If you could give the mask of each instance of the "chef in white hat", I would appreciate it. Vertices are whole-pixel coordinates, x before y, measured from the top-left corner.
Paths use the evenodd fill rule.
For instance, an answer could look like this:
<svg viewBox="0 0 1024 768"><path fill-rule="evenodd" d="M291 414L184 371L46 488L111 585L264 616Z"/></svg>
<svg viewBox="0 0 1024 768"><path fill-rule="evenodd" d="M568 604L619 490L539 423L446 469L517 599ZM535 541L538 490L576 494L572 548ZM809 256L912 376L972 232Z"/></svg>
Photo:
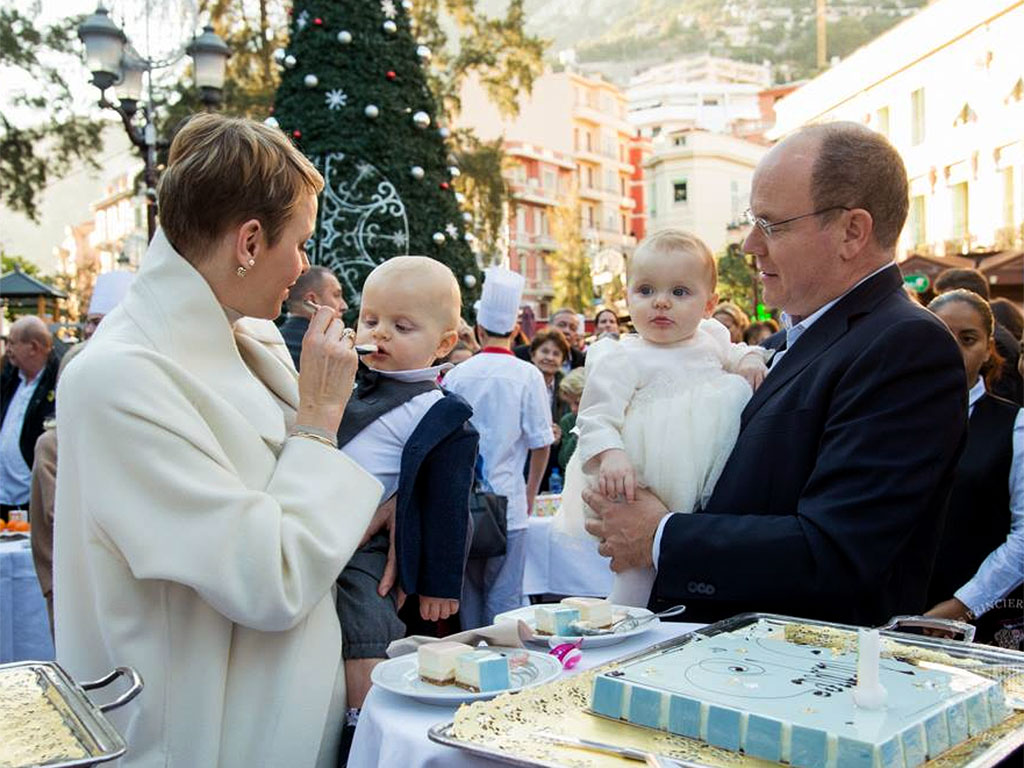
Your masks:
<svg viewBox="0 0 1024 768"><path fill-rule="evenodd" d="M100 274L96 279L86 318L83 334L84 340L88 340L95 332L101 320L116 307L126 294L131 283L134 278L134 273L126 271L113 271Z"/></svg>
<svg viewBox="0 0 1024 768"><path fill-rule="evenodd" d="M470 421L479 433L484 478L494 492L507 498L507 537L505 554L468 560L460 608L464 630L491 624L496 614L521 606L527 520L546 467L553 437L548 393L540 370L511 353L511 338L517 322L524 277L501 267L487 268L476 319L482 350L446 374L444 387L466 399L475 410ZM528 478L524 480L523 470L529 456Z"/></svg>

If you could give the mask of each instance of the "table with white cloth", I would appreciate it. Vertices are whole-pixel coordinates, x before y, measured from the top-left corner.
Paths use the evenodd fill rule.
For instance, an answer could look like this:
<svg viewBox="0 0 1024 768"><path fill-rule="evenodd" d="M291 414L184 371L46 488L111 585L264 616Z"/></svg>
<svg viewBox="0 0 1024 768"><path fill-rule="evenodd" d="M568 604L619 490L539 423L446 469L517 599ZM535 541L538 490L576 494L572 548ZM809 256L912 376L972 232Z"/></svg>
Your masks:
<svg viewBox="0 0 1024 768"><path fill-rule="evenodd" d="M46 605L35 571L29 539L0 537L0 663L28 660L54 660L54 651Z"/></svg>
<svg viewBox="0 0 1024 768"><path fill-rule="evenodd" d="M553 594L558 595L604 597L612 591L612 573L609 566L610 560L599 555L597 541L591 537L581 538L570 537L554 529L554 517L531 516L528 521L526 544L526 556L523 583L523 595Z"/></svg>
<svg viewBox="0 0 1024 768"><path fill-rule="evenodd" d="M453 721L457 706L432 706L375 687L371 688L363 706L348 762L348 768L391 768L398 766L405 768L479 768L501 764L496 761L472 755L464 751L430 741L427 732L432 725ZM579 667L562 674L571 675L642 650L650 646L700 628L703 624L665 622L653 626L650 631L628 638L617 644L585 650ZM544 650L541 646L531 646L530 650Z"/></svg>

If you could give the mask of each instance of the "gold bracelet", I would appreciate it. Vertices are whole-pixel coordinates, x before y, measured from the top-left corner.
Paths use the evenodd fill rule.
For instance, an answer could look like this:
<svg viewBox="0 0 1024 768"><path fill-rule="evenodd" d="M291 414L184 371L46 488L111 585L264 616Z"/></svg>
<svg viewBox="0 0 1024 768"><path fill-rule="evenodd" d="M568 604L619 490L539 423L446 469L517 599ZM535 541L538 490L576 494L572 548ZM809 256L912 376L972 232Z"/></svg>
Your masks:
<svg viewBox="0 0 1024 768"><path fill-rule="evenodd" d="M299 437L312 440L336 449L338 448L336 440L325 436L308 431L302 430L293 430L290 434L291 437Z"/></svg>

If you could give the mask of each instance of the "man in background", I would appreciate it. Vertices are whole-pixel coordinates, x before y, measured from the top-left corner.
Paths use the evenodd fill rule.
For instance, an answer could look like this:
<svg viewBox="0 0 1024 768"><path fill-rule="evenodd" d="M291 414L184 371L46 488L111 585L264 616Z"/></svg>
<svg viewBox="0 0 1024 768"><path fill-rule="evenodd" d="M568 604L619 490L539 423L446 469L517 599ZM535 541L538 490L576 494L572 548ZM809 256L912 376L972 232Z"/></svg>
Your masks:
<svg viewBox="0 0 1024 768"><path fill-rule="evenodd" d="M313 313L303 302L309 301L322 306L328 306L340 314L348 309L340 283L331 270L322 266L311 266L308 271L301 275L289 291L286 303L289 316L279 329L292 357L296 370L299 370L302 342Z"/></svg>

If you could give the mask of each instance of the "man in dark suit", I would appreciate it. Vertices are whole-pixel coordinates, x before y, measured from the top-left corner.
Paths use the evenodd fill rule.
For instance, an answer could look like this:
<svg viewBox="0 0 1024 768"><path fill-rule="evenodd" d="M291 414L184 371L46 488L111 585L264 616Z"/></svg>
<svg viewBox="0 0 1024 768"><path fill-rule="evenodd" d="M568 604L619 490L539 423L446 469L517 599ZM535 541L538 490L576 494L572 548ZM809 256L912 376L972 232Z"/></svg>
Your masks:
<svg viewBox="0 0 1024 768"><path fill-rule="evenodd" d="M571 309L563 308L550 315L548 327L554 328L562 332L570 348L570 354L563 364L563 372L567 373L571 370L585 365L586 354L579 349L581 336L583 329L579 328L579 319L576 313ZM532 362L531 345L527 343L514 347L513 352L515 356L527 362Z"/></svg>
<svg viewBox="0 0 1024 768"><path fill-rule="evenodd" d="M20 317L11 327L7 352L7 363L0 377L0 517L7 521L10 509L27 509L30 493L30 482L36 441L44 429L44 421L52 417L55 411L55 388L59 360L53 353L52 335L40 318L33 316Z"/></svg>
<svg viewBox="0 0 1024 768"><path fill-rule="evenodd" d="M329 306L340 314L349 308L343 297L342 288L336 276L328 268L321 266L311 266L305 273L301 275L291 288L286 303L289 315L287 319L279 328L294 362L295 368L299 370L302 342L313 314L302 302L311 301L318 305Z"/></svg>
<svg viewBox="0 0 1024 768"><path fill-rule="evenodd" d="M925 611L928 582L942 529L952 473L963 444L967 409L963 364L952 336L934 316L905 297L893 253L908 210L907 177L900 157L884 138L857 123L836 123L806 127L771 149L753 176L750 219L754 222L743 248L756 256L766 303L784 309L787 328L765 343L777 350L766 379L743 410L740 435L706 508L699 514L669 514L659 500L644 490L630 503L616 503L589 492L583 495L598 516L587 525L616 570L654 565L659 570L650 603L655 607L685 602L688 621L713 621L745 611L764 611L865 625L882 623L892 615Z"/></svg>

